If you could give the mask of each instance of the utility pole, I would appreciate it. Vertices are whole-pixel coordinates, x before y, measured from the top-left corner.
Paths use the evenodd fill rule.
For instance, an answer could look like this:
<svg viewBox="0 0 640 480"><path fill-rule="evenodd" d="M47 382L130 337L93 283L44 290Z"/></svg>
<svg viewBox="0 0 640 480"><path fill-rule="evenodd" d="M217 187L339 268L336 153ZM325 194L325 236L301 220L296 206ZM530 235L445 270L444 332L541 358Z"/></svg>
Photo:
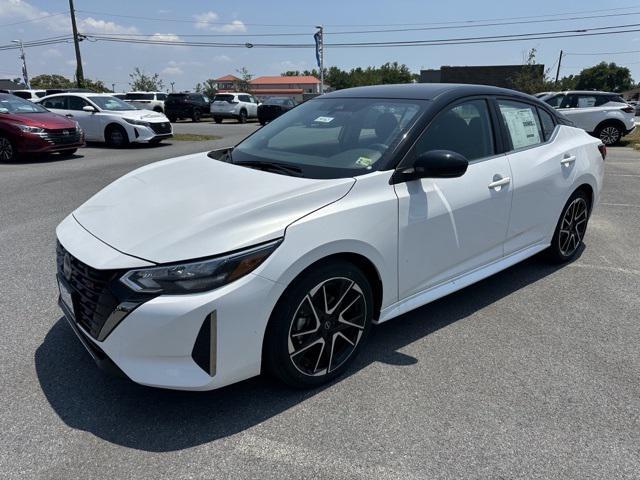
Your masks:
<svg viewBox="0 0 640 480"><path fill-rule="evenodd" d="M76 80L78 88L82 88L84 83L84 79L82 63L79 45L79 41L80 41L77 29L73 0L69 0L70 15L71 19L72 28L76 59L77 66L76 71Z"/></svg>
<svg viewBox="0 0 640 480"><path fill-rule="evenodd" d="M315 26L319 30L314 34L314 38L316 43L316 56L318 65L320 72L320 94L322 95L324 92L324 61L323 32L323 26Z"/></svg>
<svg viewBox="0 0 640 480"><path fill-rule="evenodd" d="M557 85L559 80L559 76L561 67L561 64L563 56L563 50L561 50L560 53L558 61L557 71L556 73L555 84Z"/></svg>
<svg viewBox="0 0 640 480"><path fill-rule="evenodd" d="M22 69L23 79L27 88L28 89L32 88L30 86L27 69L26 63L26 59L22 40L13 40L12 43L15 43L19 45L21 53L20 57L22 61Z"/></svg>

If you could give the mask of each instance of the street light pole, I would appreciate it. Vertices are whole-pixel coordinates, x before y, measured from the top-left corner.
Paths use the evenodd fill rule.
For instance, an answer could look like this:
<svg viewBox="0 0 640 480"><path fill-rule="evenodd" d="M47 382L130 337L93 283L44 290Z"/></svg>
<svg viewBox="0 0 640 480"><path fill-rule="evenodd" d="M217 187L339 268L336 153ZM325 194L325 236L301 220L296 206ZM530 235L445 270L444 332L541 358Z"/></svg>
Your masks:
<svg viewBox="0 0 640 480"><path fill-rule="evenodd" d="M28 89L32 88L30 86L27 69L26 63L26 59L22 40L13 40L12 43L15 43L19 45L21 53L20 57L22 61L22 69L23 79L27 88Z"/></svg>

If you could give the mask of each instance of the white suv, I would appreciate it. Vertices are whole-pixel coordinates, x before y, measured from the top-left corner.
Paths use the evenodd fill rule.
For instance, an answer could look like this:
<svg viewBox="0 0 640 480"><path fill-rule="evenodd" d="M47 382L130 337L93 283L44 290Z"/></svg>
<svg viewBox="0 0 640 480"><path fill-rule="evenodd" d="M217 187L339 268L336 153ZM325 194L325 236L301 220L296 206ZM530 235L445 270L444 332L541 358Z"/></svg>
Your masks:
<svg viewBox="0 0 640 480"><path fill-rule="evenodd" d="M247 93L222 93L215 95L210 107L210 111L216 123L222 123L223 118L232 118L241 123L245 123L248 118L257 118L257 112L258 102L256 98Z"/></svg>
<svg viewBox="0 0 640 480"><path fill-rule="evenodd" d="M164 103L168 94L161 92L143 92L137 91L135 92L127 92L124 100L143 109L164 113Z"/></svg>
<svg viewBox="0 0 640 480"><path fill-rule="evenodd" d="M619 94L595 91L568 91L549 94L541 99L556 109L574 123L578 127L597 137L606 145L613 145L619 142L622 137L634 130L635 126L634 118L635 114L635 109L624 101Z"/></svg>

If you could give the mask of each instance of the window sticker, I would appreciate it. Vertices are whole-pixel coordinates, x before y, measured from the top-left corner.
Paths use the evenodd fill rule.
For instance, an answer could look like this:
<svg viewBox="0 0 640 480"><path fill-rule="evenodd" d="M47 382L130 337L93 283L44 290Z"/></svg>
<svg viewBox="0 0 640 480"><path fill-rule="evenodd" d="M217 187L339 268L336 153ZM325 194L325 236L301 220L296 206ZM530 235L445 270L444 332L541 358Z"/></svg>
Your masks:
<svg viewBox="0 0 640 480"><path fill-rule="evenodd" d="M578 108L589 108L594 107L596 102L596 98L592 96L590 97L579 97L578 100Z"/></svg>
<svg viewBox="0 0 640 480"><path fill-rule="evenodd" d="M500 108L510 133L514 149L522 148L542 142L533 110L529 108L518 108L501 105Z"/></svg>
<svg viewBox="0 0 640 480"><path fill-rule="evenodd" d="M367 157L361 156L355 161L356 165L364 167L369 167L373 164L373 160Z"/></svg>
<svg viewBox="0 0 640 480"><path fill-rule="evenodd" d="M334 120L334 117L331 117L321 116L319 117L318 117L314 120L315 122L324 123L329 123Z"/></svg>

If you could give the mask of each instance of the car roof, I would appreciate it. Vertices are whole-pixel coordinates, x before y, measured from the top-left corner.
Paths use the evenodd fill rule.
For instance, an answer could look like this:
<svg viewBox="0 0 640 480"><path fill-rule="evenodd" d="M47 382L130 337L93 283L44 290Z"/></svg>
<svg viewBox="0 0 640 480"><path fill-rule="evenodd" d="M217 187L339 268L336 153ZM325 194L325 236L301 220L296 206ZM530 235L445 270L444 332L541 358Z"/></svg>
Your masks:
<svg viewBox="0 0 640 480"><path fill-rule="evenodd" d="M439 97L445 95L455 97L461 97L475 95L499 95L518 96L529 99L535 98L517 91L498 87L482 85L438 83L414 83L412 84L398 84L367 86L339 90L323 95L322 98L343 98L347 97L358 98L414 99L419 100L434 100Z"/></svg>
<svg viewBox="0 0 640 480"><path fill-rule="evenodd" d="M591 94L610 95L620 95L619 93L602 91L588 90L566 90L568 91L555 92L558 94Z"/></svg>
<svg viewBox="0 0 640 480"><path fill-rule="evenodd" d="M49 95L46 96L41 99L63 96L67 96L71 95L76 96L88 98L89 97L113 97L114 93L107 93L85 92L75 92L72 91L68 92L62 92Z"/></svg>
<svg viewBox="0 0 640 480"><path fill-rule="evenodd" d="M129 91L125 93L127 94L132 93L140 93L153 94L164 93L166 92L156 91Z"/></svg>

